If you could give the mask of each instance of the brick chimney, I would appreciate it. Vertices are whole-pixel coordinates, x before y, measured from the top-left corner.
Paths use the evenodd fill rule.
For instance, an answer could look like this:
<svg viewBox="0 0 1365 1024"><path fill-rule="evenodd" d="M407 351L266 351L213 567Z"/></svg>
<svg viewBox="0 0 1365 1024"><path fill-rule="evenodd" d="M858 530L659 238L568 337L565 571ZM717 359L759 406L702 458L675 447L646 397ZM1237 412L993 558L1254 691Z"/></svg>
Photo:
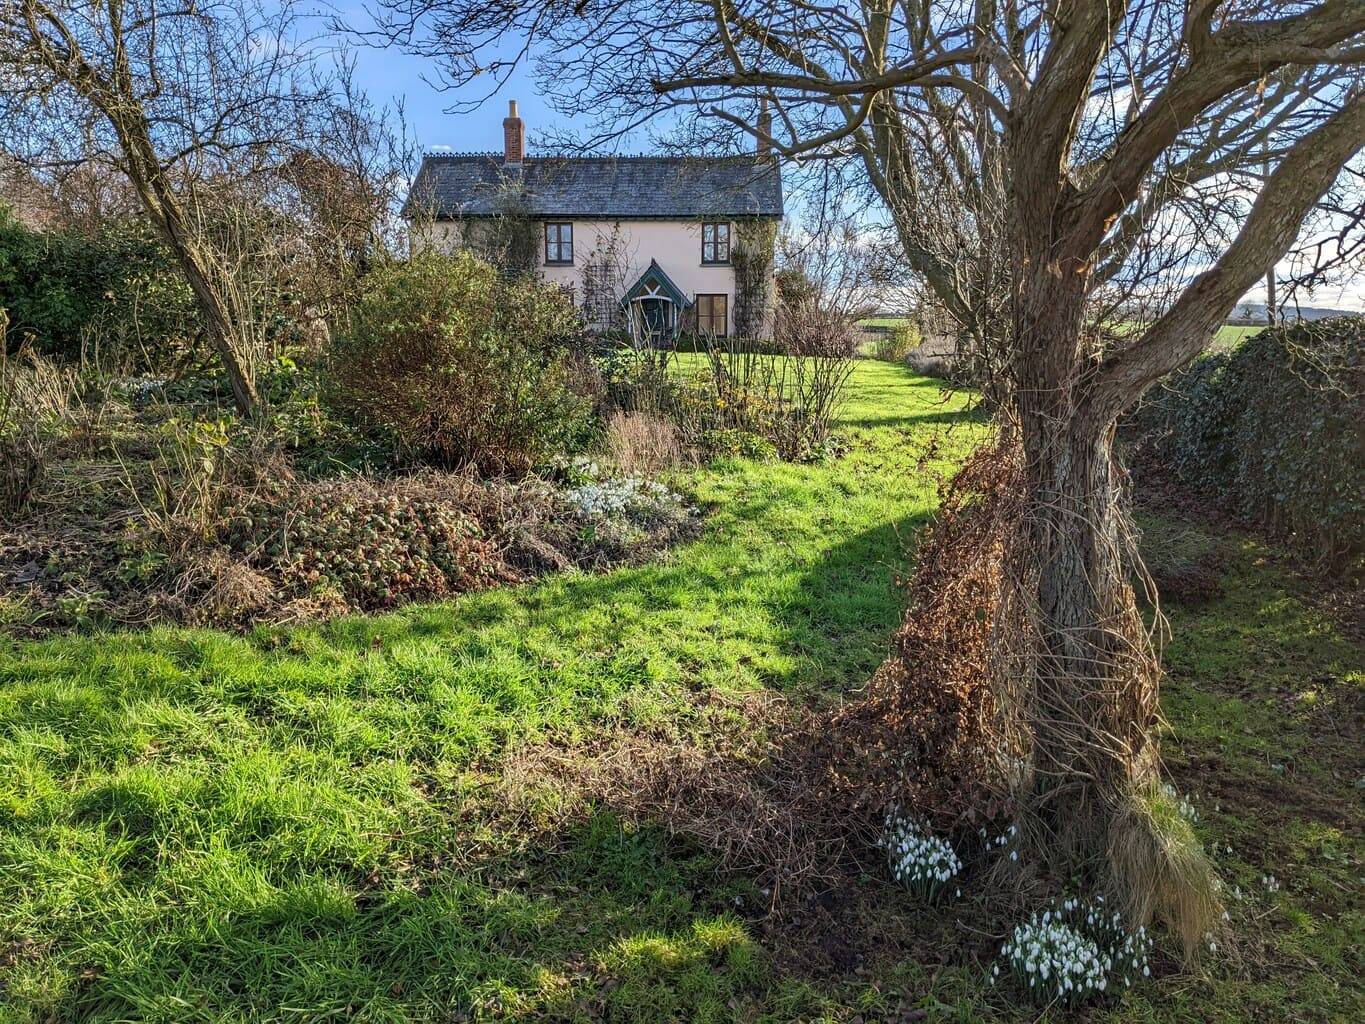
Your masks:
<svg viewBox="0 0 1365 1024"><path fill-rule="evenodd" d="M509 100L509 115L503 120L504 136L504 161L508 164L521 164L525 156L524 124L518 113L517 100Z"/></svg>
<svg viewBox="0 0 1365 1024"><path fill-rule="evenodd" d="M756 153L760 156L768 156L771 152L772 118L767 98L761 99L757 126L759 136L756 141Z"/></svg>

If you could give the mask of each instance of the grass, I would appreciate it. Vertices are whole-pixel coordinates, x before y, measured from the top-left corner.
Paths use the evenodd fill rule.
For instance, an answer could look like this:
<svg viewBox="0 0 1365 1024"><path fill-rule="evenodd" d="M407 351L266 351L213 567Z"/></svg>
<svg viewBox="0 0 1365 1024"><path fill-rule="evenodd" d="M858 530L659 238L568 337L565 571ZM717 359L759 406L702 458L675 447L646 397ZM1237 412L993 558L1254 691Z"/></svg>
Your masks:
<svg viewBox="0 0 1365 1024"><path fill-rule="evenodd" d="M1263 325L1225 325L1220 326L1215 333L1213 345L1218 348L1229 348L1234 347L1247 337L1263 329ZM905 317L870 317L859 322L862 327L894 327L909 322Z"/></svg>
<svg viewBox="0 0 1365 1024"><path fill-rule="evenodd" d="M940 917L882 885L877 914L858 922L834 968L798 961L762 918L763 898L745 879L721 875L703 852L601 807L557 819L555 787L535 788L508 805L493 768L510 743L549 736L568 745L602 728L646 722L693 728L697 694L778 690L797 699L830 700L862 683L880 660L902 605L895 583L913 533L933 510L936 474L949 472L980 430L963 405L893 365L859 363L843 421L854 447L842 461L806 467L726 461L678 480L712 511L702 538L658 562L601 576L567 576L391 614L242 636L172 628L11 644L0 653L0 1022L525 1019L644 1021L876 1020L914 1011L942 1020L1015 1020L1019 1010L987 987L972 954L911 955L913 935ZM1169 976L1091 1020L1349 1020L1360 1007L1358 881L1362 854L1352 745L1360 658L1260 548L1157 520L1148 532L1162 552L1216 554L1226 560L1227 596L1193 612L1174 610L1167 711L1177 731L1169 746L1181 788L1197 790L1203 838L1234 849L1219 865L1248 895L1234 910L1253 947L1207 976ZM952 427L923 468L925 445ZM1270 871L1284 882L1277 892L1258 882Z"/></svg>
<svg viewBox="0 0 1365 1024"><path fill-rule="evenodd" d="M1225 325L1219 327L1214 336L1212 348L1217 349L1230 349L1234 348L1247 338L1264 329L1263 325Z"/></svg>

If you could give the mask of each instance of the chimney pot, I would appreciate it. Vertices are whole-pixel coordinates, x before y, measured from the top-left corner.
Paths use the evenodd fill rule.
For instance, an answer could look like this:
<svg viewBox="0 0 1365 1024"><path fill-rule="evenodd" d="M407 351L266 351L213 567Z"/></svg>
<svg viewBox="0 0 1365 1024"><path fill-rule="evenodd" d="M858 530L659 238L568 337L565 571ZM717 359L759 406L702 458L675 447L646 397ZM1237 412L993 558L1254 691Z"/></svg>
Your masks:
<svg viewBox="0 0 1365 1024"><path fill-rule="evenodd" d="M759 135L756 141L756 153L760 156L767 156L771 153L772 117L767 98L761 99L757 126Z"/></svg>
<svg viewBox="0 0 1365 1024"><path fill-rule="evenodd" d="M518 113L517 100L509 100L509 115L503 120L504 136L504 162L508 164L519 164L523 162L525 155L524 124Z"/></svg>

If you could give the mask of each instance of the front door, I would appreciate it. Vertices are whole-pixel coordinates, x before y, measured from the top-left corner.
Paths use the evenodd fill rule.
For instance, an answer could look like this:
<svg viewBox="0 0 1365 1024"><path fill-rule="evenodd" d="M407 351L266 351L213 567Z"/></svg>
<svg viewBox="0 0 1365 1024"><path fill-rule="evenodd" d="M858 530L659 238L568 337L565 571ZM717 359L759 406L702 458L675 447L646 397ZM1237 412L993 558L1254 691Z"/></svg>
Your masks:
<svg viewBox="0 0 1365 1024"><path fill-rule="evenodd" d="M641 310L645 329L652 338L661 338L666 337L667 318L663 300L656 298L647 297L641 300Z"/></svg>

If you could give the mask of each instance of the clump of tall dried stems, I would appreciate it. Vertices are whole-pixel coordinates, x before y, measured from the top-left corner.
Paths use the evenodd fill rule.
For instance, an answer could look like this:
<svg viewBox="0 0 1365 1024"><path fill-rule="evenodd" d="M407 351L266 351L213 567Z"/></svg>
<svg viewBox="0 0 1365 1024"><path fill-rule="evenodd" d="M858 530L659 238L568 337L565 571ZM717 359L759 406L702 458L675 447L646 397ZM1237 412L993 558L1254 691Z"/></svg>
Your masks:
<svg viewBox="0 0 1365 1024"><path fill-rule="evenodd" d="M0 321L0 519L9 519L19 515L36 492L47 469L62 426L69 425L78 402L78 382L74 371L60 367L25 345L10 356L5 349L4 323Z"/></svg>
<svg viewBox="0 0 1365 1024"><path fill-rule="evenodd" d="M625 474L651 476L682 461L685 455L685 447L679 430L672 420L660 414L643 411L626 412L618 410L609 415L605 425L605 445L612 462Z"/></svg>

